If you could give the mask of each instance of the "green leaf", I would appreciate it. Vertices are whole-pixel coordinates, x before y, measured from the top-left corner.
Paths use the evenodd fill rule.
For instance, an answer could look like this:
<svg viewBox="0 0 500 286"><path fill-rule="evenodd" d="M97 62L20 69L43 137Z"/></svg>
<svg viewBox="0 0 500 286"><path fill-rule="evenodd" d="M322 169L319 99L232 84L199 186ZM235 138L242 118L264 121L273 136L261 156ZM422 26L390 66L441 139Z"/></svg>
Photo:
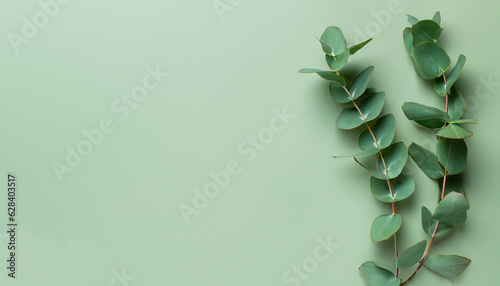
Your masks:
<svg viewBox="0 0 500 286"><path fill-rule="evenodd" d="M409 154L422 171L431 179L438 179L444 177L443 169L439 163L436 155L427 149L413 142L409 147Z"/></svg>
<svg viewBox="0 0 500 286"><path fill-rule="evenodd" d="M435 78L441 76L449 67L451 62L449 57L445 51L435 42L423 42L414 46L414 58L417 65L423 72L434 77ZM415 38L415 32L414 35Z"/></svg>
<svg viewBox="0 0 500 286"><path fill-rule="evenodd" d="M401 282L401 279L396 279L394 273L387 269L381 267L377 265L374 262L370 261L366 262L359 268L365 278L367 282L370 286L399 286Z"/></svg>
<svg viewBox="0 0 500 286"><path fill-rule="evenodd" d="M405 47L408 53L412 58L413 56L413 38L412 31L410 27L408 27L404 29L403 34L403 38Z"/></svg>
<svg viewBox="0 0 500 286"><path fill-rule="evenodd" d="M385 93L381 92L378 92L361 100L358 105L361 113L354 107L345 109L339 114L337 121L337 126L341 129L351 129L355 128L376 118L380 113L383 107L385 100Z"/></svg>
<svg viewBox="0 0 500 286"><path fill-rule="evenodd" d="M373 66L369 66L357 75L353 80L351 84L348 89L353 99L356 99L362 95L365 91L367 87L369 80L374 68Z"/></svg>
<svg viewBox="0 0 500 286"><path fill-rule="evenodd" d="M424 266L425 266L432 271L438 274L448 278L454 278L457 276L470 264L471 260L467 258L461 256L453 255L431 255L426 258L424 262Z"/></svg>
<svg viewBox="0 0 500 286"><path fill-rule="evenodd" d="M428 209L424 206L422 208L422 226L425 233L430 237L432 237L436 226L436 221L431 219L432 215ZM435 236L437 237L446 233L453 228L452 227L451 225L446 224L443 222L444 223L439 223Z"/></svg>
<svg viewBox="0 0 500 286"><path fill-rule="evenodd" d="M326 54L330 54L334 56L339 55L344 52L347 48L347 43L341 30L341 29L335 26L331 26L326 28L326 29L319 39L322 45L323 49Z"/></svg>
<svg viewBox="0 0 500 286"><path fill-rule="evenodd" d="M448 175L447 178L445 188L445 196L450 193L453 192L462 193L465 197L465 191L462 185L461 176L459 175ZM443 186L443 179L439 179L441 180L438 180L438 184L439 190L441 191ZM440 200L441 192L440 193L439 191L439 198Z"/></svg>
<svg viewBox="0 0 500 286"><path fill-rule="evenodd" d="M451 192L443 198L439 203L434 213L431 218L432 220L436 220L444 223L450 225L456 225L460 224L464 222L463 215L469 208L469 204L467 200L463 194L458 193L454 192Z"/></svg>
<svg viewBox="0 0 500 286"><path fill-rule="evenodd" d="M427 128L435 129L443 127L448 120L449 122L449 116L443 111L439 109L432 107L427 106L412 102L406 102L402 107L403 111L408 119L412 120L421 125Z"/></svg>
<svg viewBox="0 0 500 286"><path fill-rule="evenodd" d="M477 124L477 119L461 119L459 120L458 120L450 122L450 123L457 124Z"/></svg>
<svg viewBox="0 0 500 286"><path fill-rule="evenodd" d="M434 21L439 25L441 25L441 15L439 11L435 13L432 19Z"/></svg>
<svg viewBox="0 0 500 286"><path fill-rule="evenodd" d="M386 240L392 237L394 233L398 231L402 223L402 218L400 214L381 215L377 217L374 221L372 225L370 233L372 238L373 242L378 242Z"/></svg>
<svg viewBox="0 0 500 286"><path fill-rule="evenodd" d="M461 93L458 89L454 88L452 88L448 96L449 101L449 105L448 112L450 119L450 121L455 121L460 119L463 115L465 111L466 103L465 105L465 100Z"/></svg>
<svg viewBox="0 0 500 286"><path fill-rule="evenodd" d="M335 102L340 103L346 103L351 102L351 98L345 85L343 85L335 81L331 81L329 85L329 91L330 95Z"/></svg>
<svg viewBox="0 0 500 286"><path fill-rule="evenodd" d="M468 150L465 141L462 139L450 139L442 137L438 139L436 150L436 153L438 160L441 164L448 172L448 174L452 175L460 173L464 171L467 165L467 156Z"/></svg>
<svg viewBox="0 0 500 286"><path fill-rule="evenodd" d="M473 133L466 129L456 124L450 123L444 128L440 130L435 134L438 136L453 139L460 139L472 136L474 134Z"/></svg>
<svg viewBox="0 0 500 286"><path fill-rule="evenodd" d="M386 203L391 203L401 201L411 196L415 189L415 182L413 178L405 175L401 175L393 179L389 180L388 184L387 180L378 179L372 175L370 179L370 184L371 190L374 196L379 200ZM389 189L389 184L390 184L391 189ZM390 194L392 189L392 195Z"/></svg>
<svg viewBox="0 0 500 286"><path fill-rule="evenodd" d="M413 61L413 64L415 71L419 77L424 78L422 79L430 80L435 78L436 77L427 74L418 67L415 61Z"/></svg>
<svg viewBox="0 0 500 286"><path fill-rule="evenodd" d="M427 242L426 240L422 240L404 251L400 254L396 261L396 267L403 268L407 268L412 266L419 262L420 260L423 256L426 250Z"/></svg>
<svg viewBox="0 0 500 286"><path fill-rule="evenodd" d="M449 92L451 88L458 78L464 66L466 61L466 57L465 56L461 54L459 57L455 66L452 70L447 76L446 74L446 86L445 83L443 75L437 78L436 78L434 83L434 87L437 93L442 96L445 96L447 92Z"/></svg>
<svg viewBox="0 0 500 286"><path fill-rule="evenodd" d="M361 149L367 149L376 148L383 149L389 146L394 138L396 126L395 119L393 114L387 114L387 115L380 117L374 124L370 124L370 127L373 133L373 136L368 128L359 135L358 140L358 144ZM376 141L372 138L375 137Z"/></svg>
<svg viewBox="0 0 500 286"><path fill-rule="evenodd" d="M365 157L373 155L378 153L379 151L379 149L375 148L373 149L364 150L354 155L348 156L333 156L333 158L338 158L355 157Z"/></svg>
<svg viewBox="0 0 500 286"><path fill-rule="evenodd" d="M349 51L347 50L342 53L338 55L334 56L330 55L325 55L325 58L328 65L332 70L333 71L338 71L344 67L348 60L349 56Z"/></svg>
<svg viewBox="0 0 500 286"><path fill-rule="evenodd" d="M395 178L400 175L406 163L408 156L408 152L407 148L403 142L398 142L393 144L385 149L381 151L381 155L379 155L378 164L378 169L382 175L381 179L391 179Z"/></svg>
<svg viewBox="0 0 500 286"><path fill-rule="evenodd" d="M414 25L420 21L415 17L411 15L407 14L407 18L408 22L412 25Z"/></svg>
<svg viewBox="0 0 500 286"><path fill-rule="evenodd" d="M362 48L372 40L372 38L369 39L363 42L353 46L349 48L350 55L352 55L354 54Z"/></svg>
<svg viewBox="0 0 500 286"><path fill-rule="evenodd" d="M442 30L440 26L435 21L431 20L422 20L415 24L412 28L413 42L413 46L417 45L424 42L436 42L441 34Z"/></svg>
<svg viewBox="0 0 500 286"><path fill-rule="evenodd" d="M321 77L327 80L334 81L342 85L346 84L345 78L341 76L336 74L336 72L330 71L325 71L317 69L311 68L304 68L300 70L299 69L299 73L315 73L319 75Z"/></svg>

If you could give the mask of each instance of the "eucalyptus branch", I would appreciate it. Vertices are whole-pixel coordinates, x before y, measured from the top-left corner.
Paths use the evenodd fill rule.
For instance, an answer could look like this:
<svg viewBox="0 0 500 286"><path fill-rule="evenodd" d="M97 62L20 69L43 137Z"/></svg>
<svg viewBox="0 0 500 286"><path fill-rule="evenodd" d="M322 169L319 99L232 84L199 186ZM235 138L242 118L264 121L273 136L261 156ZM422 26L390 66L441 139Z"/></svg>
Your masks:
<svg viewBox="0 0 500 286"><path fill-rule="evenodd" d="M424 79L433 81L436 93L445 99L445 110L410 102L405 103L402 108L407 118L426 128L439 130L435 134L438 139L435 153L415 143L410 144L409 153L412 158L428 177L439 182L439 202L433 215L427 208L422 207L422 223L424 230L431 238L429 245L416 270L402 285L408 283L417 273L423 265L440 275L450 278L454 278L464 270L471 261L467 258L455 255L438 255L428 256L432 244L435 238L440 236L466 221L469 205L459 176L466 168L468 150L464 138L472 136L472 132L464 128L459 124L476 123L478 120L463 119L465 108L465 101L459 90L453 86L460 74L466 62L466 57L460 54L454 68L450 70L451 60L447 53L437 42L442 32L440 12L436 12L432 19L421 21L414 17L409 15L408 20L412 26L405 29L403 33L404 42L407 52L413 60L413 65L417 74Z"/></svg>
<svg viewBox="0 0 500 286"><path fill-rule="evenodd" d="M393 238L394 244L395 260L400 261L397 244L397 233L402 223L402 216L396 212L396 203L411 196L415 188L414 179L402 173L408 157L408 150L404 143L400 142L393 143L395 132L395 118L393 114L380 115L385 101L385 93L379 92L372 88L367 88L373 70L373 66L368 67L362 71L351 81L342 76L340 71L345 65L350 56L367 44L371 39L349 48L341 31L338 27L328 27L323 34L320 39L330 71L315 69L303 69L298 72L305 73L316 73L329 81L329 92L334 101L338 103L347 103L351 105L338 115L337 126L341 129L351 129L364 128L358 138L358 144L362 151L354 155L340 157L352 157L371 174L370 185L373 195L381 201L390 204L392 209L391 213L378 216L374 221L370 231L370 235L373 242L380 242ZM372 261L368 261L359 268L370 285L400 285L399 266L388 265ZM359 158L366 158L368 164L361 163Z"/></svg>

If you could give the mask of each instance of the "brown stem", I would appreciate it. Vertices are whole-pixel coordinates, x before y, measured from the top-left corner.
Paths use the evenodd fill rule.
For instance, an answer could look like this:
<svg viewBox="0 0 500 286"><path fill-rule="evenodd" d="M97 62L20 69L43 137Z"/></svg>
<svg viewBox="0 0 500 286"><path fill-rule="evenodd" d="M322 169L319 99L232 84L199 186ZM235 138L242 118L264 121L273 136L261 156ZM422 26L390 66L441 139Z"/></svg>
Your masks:
<svg viewBox="0 0 500 286"><path fill-rule="evenodd" d="M442 188L441 199L443 199L445 195L445 189L447 176L447 172L446 170L444 176L443 180L443 184Z"/></svg>

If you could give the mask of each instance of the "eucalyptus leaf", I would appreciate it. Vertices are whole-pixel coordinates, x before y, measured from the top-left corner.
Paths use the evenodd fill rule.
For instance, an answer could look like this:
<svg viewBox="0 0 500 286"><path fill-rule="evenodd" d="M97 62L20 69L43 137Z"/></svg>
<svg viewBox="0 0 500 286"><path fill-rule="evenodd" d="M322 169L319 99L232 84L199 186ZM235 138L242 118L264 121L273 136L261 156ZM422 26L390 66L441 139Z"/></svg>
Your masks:
<svg viewBox="0 0 500 286"><path fill-rule="evenodd" d="M322 45L324 53L334 56L339 55L344 52L347 48L347 43L341 30L341 29L335 26L331 26L326 28L326 29L319 39Z"/></svg>
<svg viewBox="0 0 500 286"><path fill-rule="evenodd" d="M361 113L354 107L345 109L339 114L337 121L337 126L341 129L351 129L355 128L376 118L380 113L383 107L385 100L385 93L381 92L378 92L361 100L358 105L359 109Z"/></svg>
<svg viewBox="0 0 500 286"><path fill-rule="evenodd" d="M329 91L330 95L335 102L340 103L346 103L351 102L351 98L349 93L347 89L344 83L344 85L340 83L335 81L331 81L329 85Z"/></svg>
<svg viewBox="0 0 500 286"><path fill-rule="evenodd" d="M414 69L418 76L422 78L427 80L431 80L435 78L435 77L428 74L427 74L419 68L414 60L413 59L413 63Z"/></svg>
<svg viewBox="0 0 500 286"><path fill-rule="evenodd" d="M461 54L459 57L455 66L452 70L447 76L446 74L446 84L445 86L445 81L443 76L436 78L434 83L434 87L437 93L442 96L445 96L447 92L449 92L451 88L458 78L464 66L466 61L466 57L465 56Z"/></svg>
<svg viewBox="0 0 500 286"><path fill-rule="evenodd" d="M408 119L412 120L421 125L427 128L435 129L443 127L448 120L449 122L449 115L445 112L439 109L432 107L412 102L406 102L402 107L403 111Z"/></svg>
<svg viewBox="0 0 500 286"><path fill-rule="evenodd" d="M477 119L458 119L460 120L453 121L450 123L457 124L477 124Z"/></svg>
<svg viewBox="0 0 500 286"><path fill-rule="evenodd" d="M415 24L412 28L413 42L413 46L417 45L424 42L436 42L439 38L441 34L442 30L440 26L435 21L431 20L422 20Z"/></svg>
<svg viewBox="0 0 500 286"><path fill-rule="evenodd" d="M381 215L377 217L374 221L371 228L370 234L373 242L378 242L386 240L392 237L399 229L402 223L402 218L400 214Z"/></svg>
<svg viewBox="0 0 500 286"><path fill-rule="evenodd" d="M430 237L434 236L433 235L434 231L436 228L437 221L431 219L432 215L430 211L424 206L422 208L422 225L424 232ZM451 230L453 226L443 223L439 223L438 227L437 228L435 236L437 237L442 235L446 233Z"/></svg>
<svg viewBox="0 0 500 286"><path fill-rule="evenodd" d="M463 96L459 90L455 88L452 88L448 96L449 102L448 115L449 113L450 121L453 122L459 120L464 115L466 106L464 97Z"/></svg>
<svg viewBox="0 0 500 286"><path fill-rule="evenodd" d="M407 18L408 22L412 25L414 25L420 21L415 17L411 15L407 14Z"/></svg>
<svg viewBox="0 0 500 286"><path fill-rule="evenodd" d="M300 70L299 69L299 73L315 73L319 75L321 77L327 80L334 81L342 85L346 85L346 83L345 78L341 76L336 74L336 72L330 71L325 71L317 69L311 68L304 68Z"/></svg>
<svg viewBox="0 0 500 286"><path fill-rule="evenodd" d="M361 96L365 91L369 82L369 80L374 69L374 67L373 66L369 66L357 75L353 80L348 89L351 95L354 100Z"/></svg>
<svg viewBox="0 0 500 286"><path fill-rule="evenodd" d="M444 177L443 169L439 163L436 155L429 150L413 142L409 147L409 154L422 171L431 179L438 179Z"/></svg>
<svg viewBox="0 0 500 286"><path fill-rule="evenodd" d="M451 62L449 57L445 51L437 43L433 42L423 42L418 44L414 46L414 58L417 65L423 72L436 78L442 75L449 67Z"/></svg>
<svg viewBox="0 0 500 286"><path fill-rule="evenodd" d="M438 136L453 139L460 139L472 136L474 134L473 133L466 129L456 124L450 123L444 128L440 130L435 134Z"/></svg>
<svg viewBox="0 0 500 286"><path fill-rule="evenodd" d="M382 175L382 179L386 178L391 179L395 178L400 175L406 163L408 156L408 150L403 142L397 142L383 150L381 152L378 159L378 169Z"/></svg>
<svg viewBox="0 0 500 286"><path fill-rule="evenodd" d="M405 47L408 53L412 58L413 56L413 38L412 31L410 27L408 27L404 29L403 34L403 38Z"/></svg>
<svg viewBox="0 0 500 286"><path fill-rule="evenodd" d="M441 25L441 15L439 11L435 13L432 19L434 21L439 25Z"/></svg>
<svg viewBox="0 0 500 286"><path fill-rule="evenodd" d="M396 267L403 268L407 268L412 266L419 262L420 260L423 256L426 250L427 242L426 240L422 240L407 249L400 254L396 261Z"/></svg>
<svg viewBox="0 0 500 286"><path fill-rule="evenodd" d="M354 54L362 48L372 40L372 38L369 38L369 39L363 42L353 46L349 48L350 55L352 55Z"/></svg>
<svg viewBox="0 0 500 286"><path fill-rule="evenodd" d="M447 170L448 174L452 175L460 173L464 171L467 165L467 156L468 150L465 141L462 139L450 139L442 137L438 139L436 150L436 153L438 160L445 169Z"/></svg>
<svg viewBox="0 0 500 286"><path fill-rule="evenodd" d="M402 283L400 279L396 279L394 273L388 270L377 265L374 262L370 261L366 262L359 268L367 282L371 286L398 286Z"/></svg>
<svg viewBox="0 0 500 286"><path fill-rule="evenodd" d="M373 195L379 200L386 203L391 203L401 201L411 196L415 189L415 182L413 178L409 176L405 175L401 175L397 177L388 181L386 180L379 179L371 175L370 182L370 187ZM390 194L392 189L392 195Z"/></svg>
<svg viewBox="0 0 500 286"><path fill-rule="evenodd" d="M365 157L373 155L379 153L379 149L375 148L373 149L364 150L351 156L333 156L334 158L338 158L355 157Z"/></svg>
<svg viewBox="0 0 500 286"><path fill-rule="evenodd" d="M434 213L431 218L433 220L439 221L449 225L457 225L463 223L463 215L469 208L469 204L467 200L463 194L454 192L450 192L440 201Z"/></svg>
<svg viewBox="0 0 500 286"><path fill-rule="evenodd" d="M460 274L470 264L471 260L465 257L460 256L456 255L431 255L426 258L424 262L424 266L425 266L432 271L442 276L449 278L454 278Z"/></svg>
<svg viewBox="0 0 500 286"><path fill-rule="evenodd" d="M370 125L370 130L368 128L359 135L358 140L358 144L361 149L369 149L374 148L383 149L389 146L394 138L396 127L395 119L393 114L388 114L381 117L374 123ZM369 131L372 130L373 134Z"/></svg>
<svg viewBox="0 0 500 286"><path fill-rule="evenodd" d="M350 51L346 50L342 53L334 56L329 54L325 55L325 58L328 65L332 70L333 71L338 71L344 67L348 60L349 56L349 52Z"/></svg>

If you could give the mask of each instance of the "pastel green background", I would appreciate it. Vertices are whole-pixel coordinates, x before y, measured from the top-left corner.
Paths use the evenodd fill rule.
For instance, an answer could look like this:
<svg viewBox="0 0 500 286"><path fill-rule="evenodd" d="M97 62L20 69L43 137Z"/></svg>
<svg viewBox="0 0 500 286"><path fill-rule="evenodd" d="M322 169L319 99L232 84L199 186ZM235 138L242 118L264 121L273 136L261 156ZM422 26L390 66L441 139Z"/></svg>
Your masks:
<svg viewBox="0 0 500 286"><path fill-rule="evenodd" d="M473 259L468 269L452 282L423 269L411 285L491 285L496 279L499 254L497 166L499 84L484 85L488 78L500 83L497 61L498 57L499 4L488 1L360 1L266 1L232 0L232 9L219 17L212 1L68 1L16 54L7 36L11 32L21 35L24 17L31 19L41 8L37 1L0 1L0 119L1 189L6 190L7 172L18 174L18 279L7 278L6 262L0 263L1 285L297 285L283 281L286 271L312 257L320 239L331 239L337 247L299 285L365 285L358 268L364 261L375 259L391 262L392 242L372 244L368 233L374 217L390 212L390 206L378 202L369 192L369 175L350 159L332 159L332 155L350 154L357 150L356 133L337 129L334 122L341 109L328 95L327 82L314 75L297 74L302 67L327 68L317 38L330 25L340 26L351 45L361 31L375 39L349 61L348 70L354 73L369 65L376 66L370 85L388 94L384 112L394 112L398 123L397 139L409 144L414 140L432 146L432 134L407 121L399 107L407 100L443 107L442 99L433 94L431 86L416 76L402 43L402 31L407 25L405 13L426 19L440 10L445 30L440 41L454 62L461 52L469 59L458 84L467 99L469 116L480 119L469 140L469 159L465 185L471 206L467 223L434 244L432 254L459 254ZM404 218L399 241L401 250L427 237L420 227L420 206L435 207L437 187L417 169L410 170L418 186L413 198L397 205ZM81 131L95 129L103 118L109 118L115 127L71 173L64 174L61 183L52 169L53 162L65 163L66 146L74 148L85 138ZM193 205L193 188L201 189L213 180L208 173L221 171L234 159L242 170L187 225L178 207L182 204ZM111 108L112 102L141 83L148 66L170 74L123 121ZM250 137L266 131L277 110L285 109L294 116L254 158L238 149ZM7 194L0 195L0 262L7 259L5 230ZM387 11L390 2L399 10L383 21L374 16ZM116 274L123 270L134 279L119 281Z"/></svg>

